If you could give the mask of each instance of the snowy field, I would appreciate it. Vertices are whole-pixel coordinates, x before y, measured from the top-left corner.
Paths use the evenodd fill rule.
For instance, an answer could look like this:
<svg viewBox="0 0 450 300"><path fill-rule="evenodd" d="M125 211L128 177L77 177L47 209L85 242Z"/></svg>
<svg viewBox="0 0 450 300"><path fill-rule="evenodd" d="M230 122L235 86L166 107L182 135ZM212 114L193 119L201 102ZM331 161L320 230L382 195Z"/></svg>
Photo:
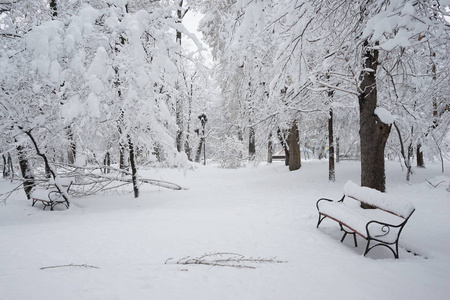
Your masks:
<svg viewBox="0 0 450 300"><path fill-rule="evenodd" d="M349 180L359 183L359 162L341 162L337 167L335 183L328 183L327 161L306 161L300 171L290 172L280 161L270 165L231 170L202 165L186 172L173 169L140 171L142 177L172 181L188 189L179 191L143 186L140 199L134 199L131 193L115 193L72 199L71 209L51 212L32 206L22 193L15 195L0 207L0 299L159 299L232 300L346 299L450 299L450 193L445 190L450 179L450 164L446 164L446 173L440 173L440 166L429 163L426 169L416 169L410 184L406 184L399 162L387 162L387 188L389 194L409 199L417 208L403 231L400 242L400 259L396 260L387 249L379 248L362 257L365 241L359 238L359 247L355 248L350 237L342 245L339 241L341 235L337 223L327 220L317 229L316 200L321 197L341 198L343 185ZM237 253L245 258L271 261L258 263L236 261L235 266L183 265L175 263L186 257L199 258L206 253ZM11 187L10 182L2 180L0 185L1 192ZM445 182L434 188L425 179L433 183Z"/></svg>

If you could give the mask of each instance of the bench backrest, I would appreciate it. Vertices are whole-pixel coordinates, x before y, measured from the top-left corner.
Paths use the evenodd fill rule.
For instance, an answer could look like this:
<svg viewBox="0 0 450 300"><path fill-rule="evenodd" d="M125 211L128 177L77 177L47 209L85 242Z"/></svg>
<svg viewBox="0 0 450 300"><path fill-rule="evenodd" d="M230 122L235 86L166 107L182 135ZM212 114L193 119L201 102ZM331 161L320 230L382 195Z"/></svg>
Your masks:
<svg viewBox="0 0 450 300"><path fill-rule="evenodd" d="M361 187L353 182L348 180L344 187L344 195L359 201L393 214L406 219L413 213L415 209L413 204L408 201L407 200L395 197L395 198L388 195L377 190L366 187Z"/></svg>

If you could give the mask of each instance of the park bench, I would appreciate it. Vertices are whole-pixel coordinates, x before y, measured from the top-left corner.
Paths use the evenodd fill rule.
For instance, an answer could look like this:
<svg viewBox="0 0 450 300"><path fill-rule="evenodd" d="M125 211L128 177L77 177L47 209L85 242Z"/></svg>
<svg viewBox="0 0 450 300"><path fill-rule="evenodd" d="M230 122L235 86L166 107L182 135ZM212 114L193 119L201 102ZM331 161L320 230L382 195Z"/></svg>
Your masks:
<svg viewBox="0 0 450 300"><path fill-rule="evenodd" d="M70 203L63 198L63 193L68 194L69 190L73 183L73 178L58 178L59 185L64 189L61 191L58 190L53 179L49 180L45 188L36 188L31 191L32 206L34 206L36 202L40 202L44 205L43 210L50 206L50 210L54 210L54 207L59 204L63 204L67 208L69 208Z"/></svg>
<svg viewBox="0 0 450 300"><path fill-rule="evenodd" d="M397 198L393 198L386 194L366 187L361 187L349 180L344 187L344 196L338 201L322 198L317 201L316 205L319 215L319 219L317 225L317 229L325 218L331 219L339 223L341 229L344 233L341 239L342 243L348 234L353 235L355 247L357 247L357 243L356 234L367 241L364 256L373 248L379 246L384 246L391 250L397 260L398 256L398 244L400 235L405 225L415 210L414 206L409 202L403 199ZM359 204L362 203L375 207L375 209L362 209ZM352 199L343 203L346 197Z"/></svg>

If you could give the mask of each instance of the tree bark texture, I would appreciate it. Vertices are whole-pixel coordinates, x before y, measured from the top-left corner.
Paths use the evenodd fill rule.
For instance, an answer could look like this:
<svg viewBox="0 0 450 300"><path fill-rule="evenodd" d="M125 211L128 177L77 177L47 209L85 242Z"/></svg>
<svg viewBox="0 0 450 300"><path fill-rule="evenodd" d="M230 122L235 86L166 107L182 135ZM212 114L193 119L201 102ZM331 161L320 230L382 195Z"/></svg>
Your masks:
<svg viewBox="0 0 450 300"><path fill-rule="evenodd" d="M34 178L31 173L31 168L30 168L28 159L27 159L24 147L19 145L16 149L18 153L19 166L21 171L22 176L24 179L23 185L25 193L28 199L31 199L31 192L34 186Z"/></svg>
<svg viewBox="0 0 450 300"><path fill-rule="evenodd" d="M285 165L288 166L289 166L289 160L290 162L289 155L289 150L288 145L286 140L286 136L284 132L284 130L278 129L277 131L277 135L281 145L285 153Z"/></svg>
<svg viewBox="0 0 450 300"><path fill-rule="evenodd" d="M418 145L417 143L416 154L416 159L417 167L425 168L424 157L423 152L421 150L422 145L419 143Z"/></svg>
<svg viewBox="0 0 450 300"><path fill-rule="evenodd" d="M252 127L250 127L249 130L249 142L248 147L249 161L253 161L255 159L256 153L256 146L255 129Z"/></svg>
<svg viewBox="0 0 450 300"><path fill-rule="evenodd" d="M360 132L359 130L361 149L361 185L381 191L385 193L385 164L384 160L385 146L391 130L391 125L385 124L376 116L374 112L377 106L377 98L376 75L378 63L378 50L371 50L367 48L363 58L364 64L364 71L361 72L360 93L358 97L360 112ZM364 44L365 47L369 46L367 41Z"/></svg>
<svg viewBox="0 0 450 300"><path fill-rule="evenodd" d="M270 133L268 140L268 150L267 161L268 163L272 163L273 161L273 148L272 133Z"/></svg>
<svg viewBox="0 0 450 300"><path fill-rule="evenodd" d="M178 95L175 106L176 124L177 122L178 129L176 133L176 147L178 152L182 152L184 146L184 119L183 121L184 114L183 110L184 106L184 102L182 96ZM177 10L177 18L176 23L182 23L183 14L181 9L183 4L183 0L178 1L179 8ZM180 31L176 30L176 40L177 44L181 46L181 42L182 34Z"/></svg>
<svg viewBox="0 0 450 300"><path fill-rule="evenodd" d="M329 146L329 181L335 182L335 164L334 147L333 126L333 110L330 108L328 123Z"/></svg>
<svg viewBox="0 0 450 300"><path fill-rule="evenodd" d="M135 154L134 145L131 139L131 137L128 137L128 141L129 153L130 162L132 177L132 182L134 194L134 197L137 198L139 197L139 189L137 175L137 169L135 161Z"/></svg>
<svg viewBox="0 0 450 300"><path fill-rule="evenodd" d="M300 169L301 165L301 157L299 136L299 132L297 124L298 123L294 120L291 127L288 138L289 148L289 170L292 171Z"/></svg>

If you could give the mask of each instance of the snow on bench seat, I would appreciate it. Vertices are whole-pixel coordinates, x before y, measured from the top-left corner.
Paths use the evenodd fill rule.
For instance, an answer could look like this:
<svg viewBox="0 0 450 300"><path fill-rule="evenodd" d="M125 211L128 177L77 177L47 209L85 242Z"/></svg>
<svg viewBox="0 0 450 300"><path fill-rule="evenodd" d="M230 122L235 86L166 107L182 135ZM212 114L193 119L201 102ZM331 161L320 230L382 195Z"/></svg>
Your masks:
<svg viewBox="0 0 450 300"><path fill-rule="evenodd" d="M393 198L390 196L377 190L365 187L361 187L352 181L348 181L344 187L344 194L348 197L354 198L361 202L371 205L404 218L409 217L415 208L412 203L411 203L406 200L397 197Z"/></svg>

